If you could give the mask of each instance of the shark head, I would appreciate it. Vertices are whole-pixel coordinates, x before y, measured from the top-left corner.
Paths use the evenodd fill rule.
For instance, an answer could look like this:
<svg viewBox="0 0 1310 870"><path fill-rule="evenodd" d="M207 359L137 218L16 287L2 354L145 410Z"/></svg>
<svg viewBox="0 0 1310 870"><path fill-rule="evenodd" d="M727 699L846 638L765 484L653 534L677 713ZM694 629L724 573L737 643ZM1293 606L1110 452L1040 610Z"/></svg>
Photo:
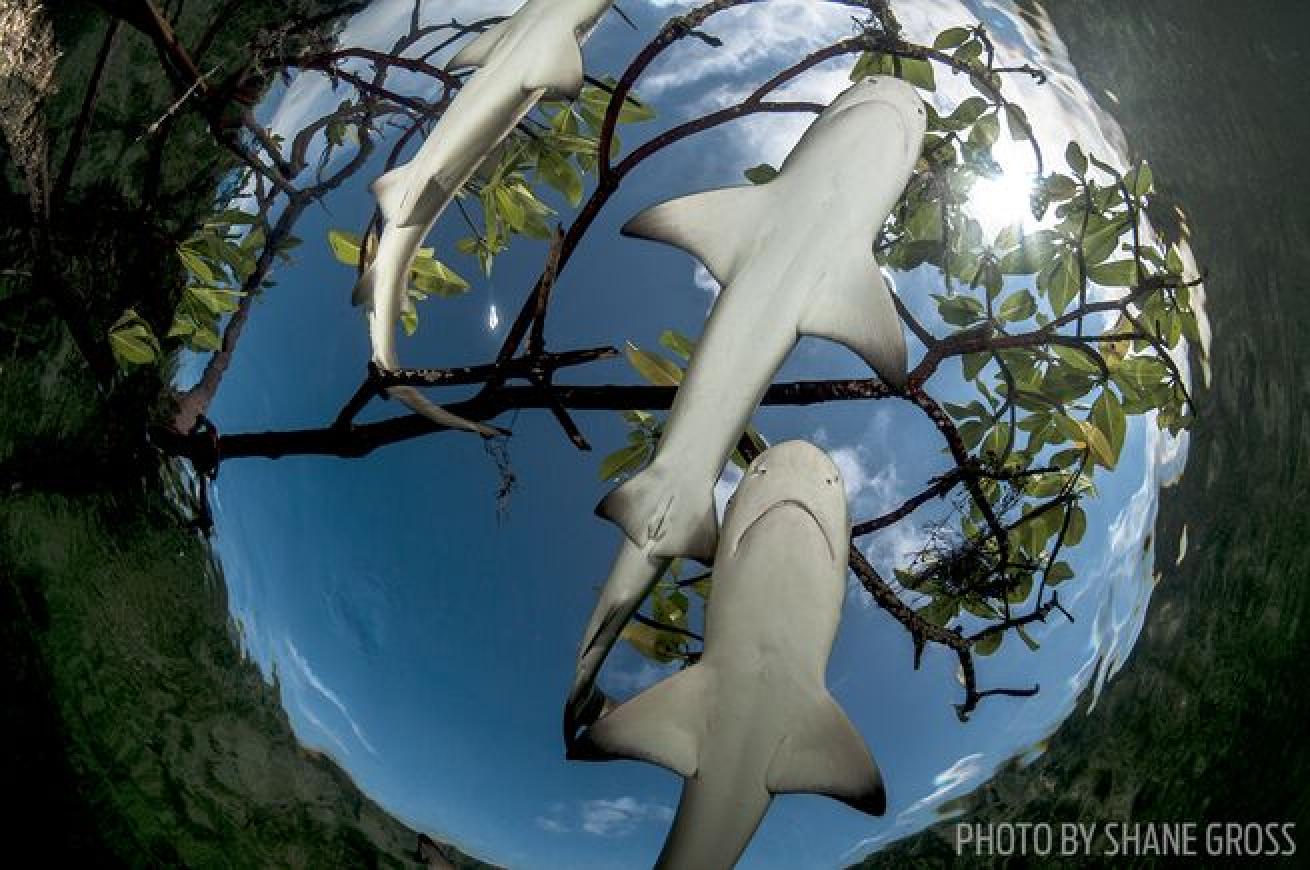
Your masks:
<svg viewBox="0 0 1310 870"><path fill-rule="evenodd" d="M906 151L902 156L907 173L918 159L927 120L926 108L915 87L901 79L890 76L869 76L858 81L835 98L814 125L829 124L845 113L863 108L877 108L890 111L903 129Z"/></svg>
<svg viewBox="0 0 1310 870"><path fill-rule="evenodd" d="M844 487L838 469L826 453L808 442L796 440L776 445L763 452L749 465L728 506L720 535L721 547L726 546L728 552L735 552L752 528L766 515L775 509L794 508L808 514L823 535L834 562L844 562L848 553L850 530Z"/></svg>

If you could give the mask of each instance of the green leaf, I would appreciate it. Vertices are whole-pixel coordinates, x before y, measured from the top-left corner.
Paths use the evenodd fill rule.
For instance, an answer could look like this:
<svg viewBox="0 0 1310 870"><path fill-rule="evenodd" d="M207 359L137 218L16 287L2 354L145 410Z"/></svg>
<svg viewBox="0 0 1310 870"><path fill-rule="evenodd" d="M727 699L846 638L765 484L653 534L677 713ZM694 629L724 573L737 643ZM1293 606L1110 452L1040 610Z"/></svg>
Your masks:
<svg viewBox="0 0 1310 870"><path fill-rule="evenodd" d="M695 342L677 331L671 330L666 330L659 336L659 343L666 348L688 362L695 347Z"/></svg>
<svg viewBox="0 0 1310 870"><path fill-rule="evenodd" d="M1010 295L1001 305L998 314L1004 320L1010 322L1020 322L1030 318L1037 312L1037 304L1029 290L1025 289Z"/></svg>
<svg viewBox="0 0 1310 870"><path fill-rule="evenodd" d="M991 355L983 351L961 355L962 371L964 379L970 381L974 380L991 359Z"/></svg>
<svg viewBox="0 0 1310 870"><path fill-rule="evenodd" d="M425 295L435 295L445 298L461 295L470 289L469 283L463 278L443 263L430 256L419 256L413 262L410 276L417 288Z"/></svg>
<svg viewBox="0 0 1310 870"><path fill-rule="evenodd" d="M558 153L544 149L537 158L536 173L540 179L563 195L570 205L576 207L581 201L584 189L582 178L574 164Z"/></svg>
<svg viewBox="0 0 1310 870"><path fill-rule="evenodd" d="M931 62L923 59L902 57L896 59L894 67L898 66L899 70L896 74L903 80L924 90L933 91L936 87L934 71Z"/></svg>
<svg viewBox="0 0 1310 870"><path fill-rule="evenodd" d="M974 123L988 107L989 103L981 97L974 96L966 99L959 104L949 117L949 119L959 125L968 125Z"/></svg>
<svg viewBox="0 0 1310 870"><path fill-rule="evenodd" d="M948 49L957 47L965 42L969 38L970 30L963 27L951 27L939 33L934 40L933 47L940 50Z"/></svg>
<svg viewBox="0 0 1310 870"><path fill-rule="evenodd" d="M1050 569L1046 574L1046 585L1050 587L1056 586L1074 576L1074 572L1067 562L1063 561L1058 561L1052 565Z"/></svg>
<svg viewBox="0 0 1310 870"><path fill-rule="evenodd" d="M1144 160L1139 166L1129 172L1125 177L1125 184L1132 193L1139 198L1150 193L1153 188L1153 173L1148 163Z"/></svg>
<svg viewBox="0 0 1310 870"><path fill-rule="evenodd" d="M940 314L947 323L961 327L967 326L985 317L985 309L980 301L970 296L958 294L951 296L933 295L937 301Z"/></svg>
<svg viewBox="0 0 1310 870"><path fill-rule="evenodd" d="M599 477L603 480L611 480L623 474L634 472L640 469L644 464L650 448L647 444L630 444L608 455L602 462L599 469Z"/></svg>
<svg viewBox="0 0 1310 870"><path fill-rule="evenodd" d="M1004 632L998 631L985 636L973 644L972 650L976 655L983 656L989 656L997 652L1001 645L1004 637Z"/></svg>
<svg viewBox="0 0 1310 870"><path fill-rule="evenodd" d="M359 266L362 243L361 237L355 234L333 229L328 231L328 241L332 251L337 260L346 265L353 266Z"/></svg>
<svg viewBox="0 0 1310 870"><path fill-rule="evenodd" d="M1097 264L1088 268L1088 278L1101 286L1120 286L1125 287L1134 286L1137 282L1137 264L1135 260L1119 260Z"/></svg>
<svg viewBox="0 0 1310 870"><path fill-rule="evenodd" d="M1069 523L1065 533L1064 544L1069 547L1075 547L1082 541L1087 529L1087 515L1081 506L1074 505L1070 507Z"/></svg>
<svg viewBox="0 0 1310 870"><path fill-rule="evenodd" d="M1008 102L1005 107L1007 122L1011 138L1016 141L1027 140L1031 138L1031 126L1023 109L1018 105Z"/></svg>
<svg viewBox="0 0 1310 870"><path fill-rule="evenodd" d="M1127 424L1126 416L1122 405L1111 389L1102 389L1101 394L1093 404L1089 419L1092 424L1104 435L1116 462L1122 450L1126 438Z"/></svg>
<svg viewBox="0 0 1310 870"><path fill-rule="evenodd" d="M120 366L124 367L148 364L157 361L161 354L159 343L146 321L134 309L128 308L109 329L108 336L111 350Z"/></svg>
<svg viewBox="0 0 1310 870"><path fill-rule="evenodd" d="M1069 166L1079 178L1085 177L1087 167L1087 159L1077 142L1072 141L1067 144L1065 155L1066 159Z"/></svg>
<svg viewBox="0 0 1310 870"><path fill-rule="evenodd" d="M1047 196L1054 201L1063 201L1072 198L1077 192L1077 183L1067 176L1059 173L1052 173L1043 180L1042 187Z"/></svg>
<svg viewBox="0 0 1310 870"><path fill-rule="evenodd" d="M1016 632L1021 639L1031 651L1035 652L1040 649L1040 644L1025 630L1024 626L1020 625L1016 627Z"/></svg>
<svg viewBox="0 0 1310 870"><path fill-rule="evenodd" d="M681 383L684 373L680 367L663 357L641 350L629 342L625 348L625 355L634 369L653 385L662 386L676 386Z"/></svg>
<svg viewBox="0 0 1310 870"><path fill-rule="evenodd" d="M905 222L905 229L911 239L922 241L939 241L942 237L942 208L941 203L934 201L920 201L910 212Z"/></svg>
<svg viewBox="0 0 1310 870"><path fill-rule="evenodd" d="M1018 247L1004 255L1000 261L999 267L1003 274L1018 275L1028 275L1037 273L1048 266L1059 250L1055 244L1055 235L1048 231L1041 231L1019 238Z"/></svg>
<svg viewBox="0 0 1310 870"><path fill-rule="evenodd" d="M1127 215L1119 214L1107 221L1094 215L1088 224L1088 230L1083 239L1083 246L1085 261L1090 266L1101 262L1113 253L1118 246L1120 236L1128 229Z"/></svg>
<svg viewBox="0 0 1310 870"><path fill-rule="evenodd" d="M747 169L744 172L745 177L754 184L765 184L777 177L779 171L769 164L763 163Z"/></svg>
<svg viewBox="0 0 1310 870"><path fill-rule="evenodd" d="M1164 381L1168 374L1166 366L1156 357L1152 355L1146 355L1127 358L1121 361L1116 369L1115 376L1116 381L1126 381L1128 385L1138 390L1149 390Z"/></svg>
<svg viewBox="0 0 1310 870"><path fill-rule="evenodd" d="M973 125L968 140L970 144L981 147L989 148L998 140L1000 133L1000 123L997 113L993 112L980 117Z"/></svg>
<svg viewBox="0 0 1310 870"><path fill-rule="evenodd" d="M1080 285L1077 261L1073 251L1064 251L1038 275L1037 286L1039 292L1046 296L1052 311L1057 316L1062 315L1080 291Z"/></svg>

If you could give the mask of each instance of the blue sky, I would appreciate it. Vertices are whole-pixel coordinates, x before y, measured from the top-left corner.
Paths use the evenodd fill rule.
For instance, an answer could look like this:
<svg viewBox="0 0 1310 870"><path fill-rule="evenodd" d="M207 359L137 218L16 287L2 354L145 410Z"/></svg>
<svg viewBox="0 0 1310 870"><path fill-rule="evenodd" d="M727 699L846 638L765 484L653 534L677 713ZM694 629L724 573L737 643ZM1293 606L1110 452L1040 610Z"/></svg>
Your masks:
<svg viewBox="0 0 1310 870"><path fill-rule="evenodd" d="M362 460L303 458L225 463L216 488L218 545L248 652L281 680L285 705L302 740L338 759L367 792L405 820L493 861L521 867L600 868L649 864L663 840L681 783L673 773L633 762L580 765L564 761L558 723L578 640L621 534L591 513L608 486L597 479L598 459L621 444L626 430L613 412L577 415L596 453L576 452L547 413L529 411L497 421L515 430L509 449L518 482L506 517L496 516L497 470L476 437L449 433L392 447ZM934 805L978 786L996 765L1042 740L1068 714L1078 691L1112 672L1128 656L1150 594L1153 555L1141 545L1154 522L1156 488L1180 471L1186 447L1135 421L1118 471L1099 480L1101 496L1088 504L1090 532L1070 558L1079 575L1061 590L1079 622L1036 626L1039 654L1012 640L978 666L983 686L1043 684L1037 698L988 700L966 726L951 709L961 696L953 658L931 648L916 673L906 632L853 589L830 665L828 683L874 751L888 783L889 813L875 820L819 796L788 796L777 800L741 864L746 867L833 867L932 821ZM547 340L557 349L632 341L651 348L666 327L697 335L713 296L713 282L682 252L617 236L618 225L645 205L708 186L740 182L743 167L782 160L808 118L754 120L700 137L645 164L606 209L558 284ZM373 205L365 185L381 170L372 165L302 219L297 232L306 242L257 306L211 415L224 433L324 425L359 383L369 351L362 315L348 303L353 273L333 260L325 240L329 227L360 232ZM659 112L658 121L625 131L629 143L721 104L849 27L849 10L812 0L776 0L716 18L707 29L726 41L721 50L690 40L656 65L637 89ZM893 507L946 467L936 432L912 408L886 403L762 411L756 421L769 440L807 437L834 453L858 520ZM445 365L486 361L504 333L488 331L489 306L513 314L541 267L545 246L520 239L487 281L453 246L461 227L453 212L440 222L428 244L475 285L463 298L423 302L419 334L398 346L406 365ZM1040 62L1053 71L1052 85L1019 93L1054 156L1071 136L1123 163L1122 137L1073 76L1056 39ZM986 19L1005 58L1029 59L1038 38L1006 5L938 0L896 6L912 37L927 39L948 25ZM629 0L623 6L642 28L635 34L611 14L585 49L589 71L615 74L664 17L692 4L666 0ZM260 109L280 129L292 131L341 99L307 76ZM806 339L779 378L864 376L863 365L844 348ZM410 0L381 0L349 26L342 43L385 47L407 19ZM886 574L912 551L943 506L927 506L907 524L866 541L868 554ZM601 685L628 697L665 674L622 646L608 662ZM896 276L903 297L941 333L928 293L938 289L931 275ZM819 70L793 89L798 97L828 99L846 85L847 64ZM979 212L1004 224L1026 167L1015 148L1013 184L989 190ZM429 3L433 20L507 12L514 1ZM567 376L595 383L635 381L626 363L613 361ZM963 395L955 366L930 384L941 399ZM401 412L393 403L374 402L364 420ZM944 101L963 92L947 79Z"/></svg>

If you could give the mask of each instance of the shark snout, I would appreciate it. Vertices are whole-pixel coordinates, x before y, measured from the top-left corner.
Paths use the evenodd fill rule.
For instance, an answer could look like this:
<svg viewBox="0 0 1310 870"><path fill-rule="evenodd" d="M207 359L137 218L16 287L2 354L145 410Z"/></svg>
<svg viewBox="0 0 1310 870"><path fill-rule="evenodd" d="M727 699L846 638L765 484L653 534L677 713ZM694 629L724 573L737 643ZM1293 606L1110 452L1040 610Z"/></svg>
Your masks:
<svg viewBox="0 0 1310 870"><path fill-rule="evenodd" d="M797 509L808 515L822 533L833 558L844 557L849 525L843 482L836 466L825 452L805 441L788 441L770 448L755 459L746 470L725 514L722 537L735 551L752 527L773 511L786 508Z"/></svg>

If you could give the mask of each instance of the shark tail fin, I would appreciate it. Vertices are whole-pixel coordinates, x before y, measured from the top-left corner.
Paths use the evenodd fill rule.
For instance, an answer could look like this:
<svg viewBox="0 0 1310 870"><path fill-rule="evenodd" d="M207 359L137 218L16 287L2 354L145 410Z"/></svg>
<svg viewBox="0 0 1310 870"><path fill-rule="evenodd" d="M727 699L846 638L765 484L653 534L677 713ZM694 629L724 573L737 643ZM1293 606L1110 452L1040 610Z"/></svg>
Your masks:
<svg viewBox="0 0 1310 870"><path fill-rule="evenodd" d="M469 42L455 54L446 66L447 70L457 70L484 66L493 52L510 28L513 17L511 16L493 25Z"/></svg>
<svg viewBox="0 0 1310 870"><path fill-rule="evenodd" d="M593 725L582 733L569 749L568 756L571 760L596 761L626 758L657 764L686 778L694 776L699 768L700 749L706 727L703 713L715 690L713 672L699 664L664 680L603 716Z"/></svg>
<svg viewBox="0 0 1310 870"><path fill-rule="evenodd" d="M428 400L412 387L398 386L387 388L387 394L417 413L438 424L448 428L475 432L485 437L508 434L507 431L468 420L450 412Z"/></svg>
<svg viewBox="0 0 1310 870"><path fill-rule="evenodd" d="M870 250L853 250L830 265L829 281L813 291L813 300L799 326L799 333L828 339L843 344L867 362L884 382L897 389L904 389L908 379L906 345L899 315L892 297L892 290Z"/></svg>
<svg viewBox="0 0 1310 870"><path fill-rule="evenodd" d="M699 259L721 285L726 286L750 254L754 226L767 208L768 184L714 189L667 201L644 210L626 223L621 230L623 235L663 242L685 250Z"/></svg>
<svg viewBox="0 0 1310 870"><path fill-rule="evenodd" d="M712 492L705 492L703 499L692 497L681 487L674 484L662 467L652 465L612 491L597 505L596 514L620 526L631 541L642 548L653 542L649 554L671 558L688 557L707 563L712 562L718 535Z"/></svg>
<svg viewBox="0 0 1310 870"><path fill-rule="evenodd" d="M828 795L870 815L882 815L886 809L886 796L881 774L866 745L853 725L828 692L824 691L821 696L795 714L789 732L777 750L769 766L766 783L770 793L808 793Z"/></svg>

